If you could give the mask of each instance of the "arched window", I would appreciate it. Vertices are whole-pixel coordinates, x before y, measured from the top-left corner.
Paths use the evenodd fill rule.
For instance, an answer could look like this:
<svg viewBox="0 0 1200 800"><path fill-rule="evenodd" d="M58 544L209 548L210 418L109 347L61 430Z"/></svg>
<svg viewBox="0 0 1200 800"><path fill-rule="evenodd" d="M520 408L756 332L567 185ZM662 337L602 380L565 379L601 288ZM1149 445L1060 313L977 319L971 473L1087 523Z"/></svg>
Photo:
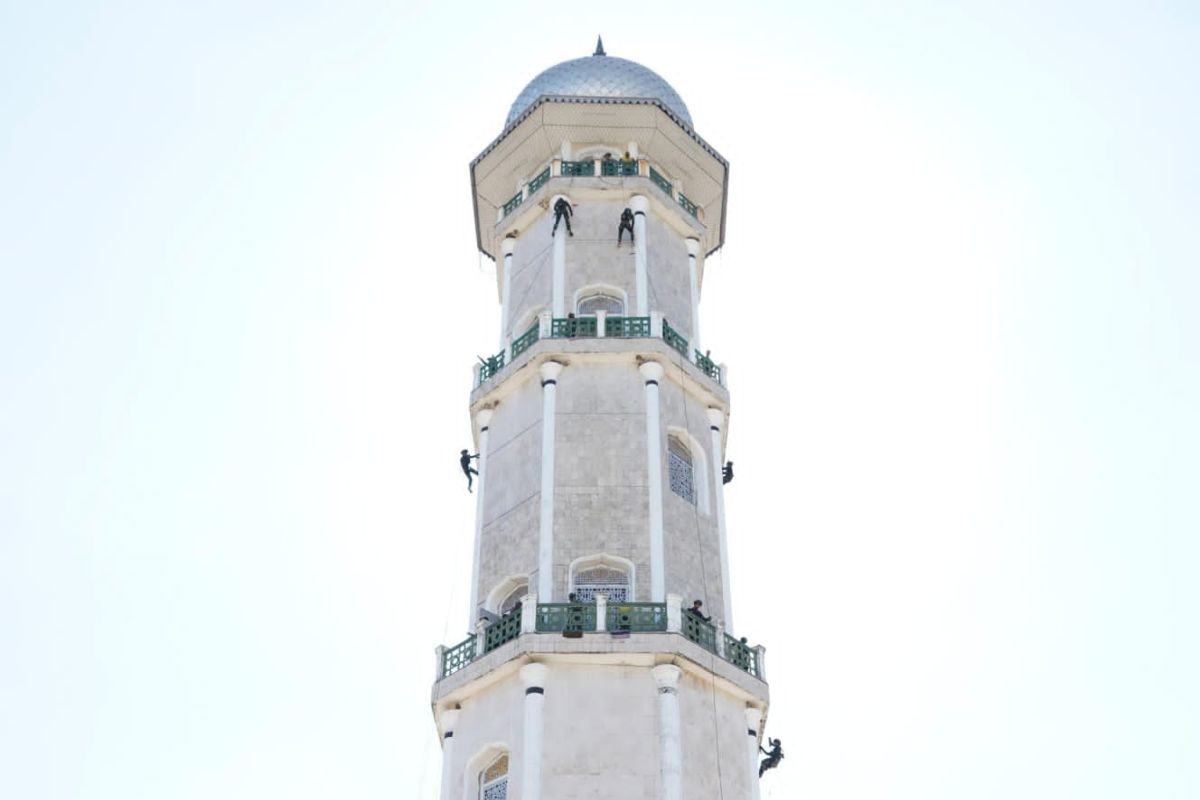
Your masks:
<svg viewBox="0 0 1200 800"><path fill-rule="evenodd" d="M478 800L507 800L508 796L507 790L508 782L508 753L502 753L479 773L479 787Z"/></svg>
<svg viewBox="0 0 1200 800"><path fill-rule="evenodd" d="M499 614L503 615L509 613L529 591L528 584L521 584L512 590L500 603L497 610Z"/></svg>
<svg viewBox="0 0 1200 800"><path fill-rule="evenodd" d="M691 453L687 446L676 437L672 436L668 438L668 464L670 487L671 491L691 504L696 505L696 489L695 485L693 461Z"/></svg>
<svg viewBox="0 0 1200 800"><path fill-rule="evenodd" d="M630 602L632 598L629 573L619 567L603 563L581 568L574 573L572 582L574 593L581 602L591 603L599 593L605 595L610 602Z"/></svg>
<svg viewBox="0 0 1200 800"><path fill-rule="evenodd" d="M619 316L624 315L624 301L619 297L604 293L594 293L580 299L577 305L577 315L582 316L595 316L598 311L605 311L608 315Z"/></svg>

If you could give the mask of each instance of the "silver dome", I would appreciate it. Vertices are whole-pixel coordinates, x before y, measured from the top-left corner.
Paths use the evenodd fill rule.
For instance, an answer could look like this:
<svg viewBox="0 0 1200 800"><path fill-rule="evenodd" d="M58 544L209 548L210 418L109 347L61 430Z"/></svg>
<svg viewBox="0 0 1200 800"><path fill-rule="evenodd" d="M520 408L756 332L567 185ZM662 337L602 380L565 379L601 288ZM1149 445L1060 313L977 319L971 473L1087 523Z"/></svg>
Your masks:
<svg viewBox="0 0 1200 800"><path fill-rule="evenodd" d="M587 97L646 98L658 99L691 128L692 122L688 109L680 96L666 81L653 71L633 61L605 55L599 43L595 55L566 61L546 69L528 84L512 104L505 123L506 128L542 95Z"/></svg>

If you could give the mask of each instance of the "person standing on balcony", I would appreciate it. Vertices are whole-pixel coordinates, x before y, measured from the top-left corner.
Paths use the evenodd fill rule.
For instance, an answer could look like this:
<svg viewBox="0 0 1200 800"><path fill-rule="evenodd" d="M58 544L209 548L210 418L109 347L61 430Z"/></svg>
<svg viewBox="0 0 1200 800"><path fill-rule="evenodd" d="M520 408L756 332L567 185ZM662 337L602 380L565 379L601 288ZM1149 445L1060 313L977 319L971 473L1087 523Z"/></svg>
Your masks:
<svg viewBox="0 0 1200 800"><path fill-rule="evenodd" d="M707 622L711 621L711 617L703 614L702 609L703 602L697 598L690 609L687 609L687 613L689 613L701 620Z"/></svg>
<svg viewBox="0 0 1200 800"><path fill-rule="evenodd" d="M470 466L471 460L480 458L478 454L470 455L468 450L462 449L460 456L460 465L468 481L468 491L472 492L473 475L478 475L478 471Z"/></svg>
<svg viewBox="0 0 1200 800"><path fill-rule="evenodd" d="M626 207L622 213L620 219L618 233L618 247L622 242L623 234L627 229L630 234L631 244L635 243L634 234L634 215L630 208Z"/></svg>
<svg viewBox="0 0 1200 800"><path fill-rule="evenodd" d="M570 219L573 214L572 205L565 198L561 197L555 202L553 209L555 217L552 229L552 239L555 234L560 221L564 222L569 236L573 236Z"/></svg>

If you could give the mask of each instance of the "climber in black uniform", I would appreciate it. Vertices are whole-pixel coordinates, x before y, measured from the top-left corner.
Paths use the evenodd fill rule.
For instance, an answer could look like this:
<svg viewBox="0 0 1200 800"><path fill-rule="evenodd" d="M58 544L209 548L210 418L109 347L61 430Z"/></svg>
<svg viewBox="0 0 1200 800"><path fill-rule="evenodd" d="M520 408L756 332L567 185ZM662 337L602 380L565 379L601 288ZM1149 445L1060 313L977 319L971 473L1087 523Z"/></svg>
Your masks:
<svg viewBox="0 0 1200 800"><path fill-rule="evenodd" d="M468 481L468 491L472 492L472 484L473 480L472 475L478 475L478 471L471 467L470 462L474 459L478 459L478 454L470 455L468 450L462 449L460 456L460 465Z"/></svg>
<svg viewBox="0 0 1200 800"><path fill-rule="evenodd" d="M723 469L723 484L729 484L734 479L733 465L733 461L727 461Z"/></svg>
<svg viewBox="0 0 1200 800"><path fill-rule="evenodd" d="M621 244L624 232L628 230L630 234L631 244L635 242L633 225L634 221L634 215L630 208L626 207L622 213L620 219L618 233L618 245Z"/></svg>
<svg viewBox="0 0 1200 800"><path fill-rule="evenodd" d="M760 749L767 757L761 762L759 770L759 777L761 778L765 771L775 768L784 757L781 747L781 740L777 739L769 739L772 746L770 751L760 747Z"/></svg>
<svg viewBox="0 0 1200 800"><path fill-rule="evenodd" d="M573 236L570 220L573 213L571 204L564 198L560 197L555 203L553 209L555 217L552 229L552 238L554 236L560 221L565 222L565 226L569 235Z"/></svg>

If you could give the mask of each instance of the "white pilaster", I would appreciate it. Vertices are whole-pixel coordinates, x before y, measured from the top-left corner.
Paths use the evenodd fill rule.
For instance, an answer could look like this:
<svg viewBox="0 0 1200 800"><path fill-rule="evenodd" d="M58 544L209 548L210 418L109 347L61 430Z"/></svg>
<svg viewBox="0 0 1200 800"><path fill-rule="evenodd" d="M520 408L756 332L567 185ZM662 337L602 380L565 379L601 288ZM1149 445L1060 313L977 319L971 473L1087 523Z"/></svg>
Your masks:
<svg viewBox="0 0 1200 800"><path fill-rule="evenodd" d="M604 632L607 630L607 596L603 594L598 594L595 596L596 616L596 632Z"/></svg>
<svg viewBox="0 0 1200 800"><path fill-rule="evenodd" d="M544 665L536 663L524 665L520 670L520 678L525 688L524 715L524 730L521 780L522 784L521 800L540 800L542 755L543 751L545 686L549 669Z"/></svg>
<svg viewBox="0 0 1200 800"><path fill-rule="evenodd" d="M478 440L478 474L476 478L476 512L472 580L470 592L469 618L468 625L473 626L478 616L479 588L482 534L484 514L484 499L486 487L487 453L489 437L489 424L493 414L492 409L482 409L476 413L475 421L479 429Z"/></svg>
<svg viewBox="0 0 1200 800"><path fill-rule="evenodd" d="M597 335L598 338L603 338L605 335L607 311L601 309L596 311Z"/></svg>
<svg viewBox="0 0 1200 800"><path fill-rule="evenodd" d="M565 220L560 223L553 238L552 255L552 308L553 316L559 318L565 317L565 253L567 233ZM564 195L558 194L551 199L551 214L554 206L559 198L570 200Z"/></svg>
<svg viewBox="0 0 1200 800"><path fill-rule="evenodd" d="M682 595L671 593L666 595L667 617L667 631L677 633L682 632Z"/></svg>
<svg viewBox="0 0 1200 800"><path fill-rule="evenodd" d="M645 215L648 210L648 201L646 197L641 195L636 195L631 198L630 207L634 213L634 232L636 240L634 247L635 261L635 276L637 311L637 316L647 316L649 312L646 239L645 233L646 229Z"/></svg>
<svg viewBox="0 0 1200 800"><path fill-rule="evenodd" d="M536 628L536 617L537 595L534 593L525 594L521 599L521 633L535 632Z"/></svg>
<svg viewBox="0 0 1200 800"><path fill-rule="evenodd" d="M750 790L747 796L748 800L759 800L758 758L759 754L759 727L761 723L762 713L758 708L748 706L745 710L745 717L747 725L748 783Z"/></svg>
<svg viewBox="0 0 1200 800"><path fill-rule="evenodd" d="M448 800L452 797L451 788L454 784L453 775L454 761L453 757L454 747L454 732L460 713L457 709L447 709L442 711L440 719L442 728L442 757L441 796L442 800Z"/></svg>
<svg viewBox="0 0 1200 800"><path fill-rule="evenodd" d="M639 371L645 382L647 466L651 585L651 602L665 602L664 538L663 529L663 487L660 417L659 382L663 375L663 368L658 362L646 362L640 366Z"/></svg>
<svg viewBox="0 0 1200 800"><path fill-rule="evenodd" d="M509 338L509 322L511 291L511 279L513 256L516 240L512 238L504 238L502 242L503 264L500 333L500 345L503 350Z"/></svg>
<svg viewBox="0 0 1200 800"><path fill-rule="evenodd" d="M685 240L688 256L688 269L690 293L692 322L691 330L693 347L696 351L704 352L701 342L698 305L700 296L699 292L697 268L697 256L699 252L699 241L693 237Z"/></svg>
<svg viewBox="0 0 1200 800"><path fill-rule="evenodd" d="M677 683L682 671L674 665L665 664L654 667L652 671L659 692L660 728L660 764L662 784L662 800L682 800L682 760L679 707L677 693Z"/></svg>
<svg viewBox="0 0 1200 800"><path fill-rule="evenodd" d="M707 413L710 423L713 476L715 490L722 588L724 622L727 630L733 631L731 592L723 494L724 490L723 476L724 456L722 450L722 439L721 426L724 422L724 412L718 408L708 408Z"/></svg>
<svg viewBox="0 0 1200 800"><path fill-rule="evenodd" d="M546 602L553 602L553 528L556 389L556 381L563 368L563 364L549 360L540 366L543 391L543 414L541 460L541 483L538 558L539 571L537 593Z"/></svg>

